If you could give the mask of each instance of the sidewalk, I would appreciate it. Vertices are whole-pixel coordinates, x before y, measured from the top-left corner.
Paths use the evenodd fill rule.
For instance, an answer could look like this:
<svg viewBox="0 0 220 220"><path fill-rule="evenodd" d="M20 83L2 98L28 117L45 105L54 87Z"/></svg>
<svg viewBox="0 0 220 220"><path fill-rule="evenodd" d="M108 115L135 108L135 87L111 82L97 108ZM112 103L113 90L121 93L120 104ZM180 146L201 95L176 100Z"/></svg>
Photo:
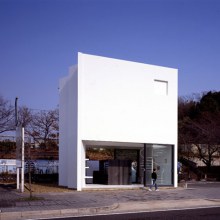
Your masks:
<svg viewBox="0 0 220 220"><path fill-rule="evenodd" d="M220 198L219 191L220 183L216 185L210 183L205 185L196 186L196 188L190 187L188 189L180 188L160 188L159 192L153 191L151 192L146 189L121 190L102 190L97 191L95 190L78 192L76 191L43 193L39 194L34 194L34 196L40 197L40 200L30 201L25 200L28 196L28 194L22 194L13 189L0 188L0 220L31 219L29 218L35 219L51 217L78 216L95 214L110 213L136 212L141 211L152 211L195 208L208 207L220 207ZM189 183L188 186L192 186Z"/></svg>

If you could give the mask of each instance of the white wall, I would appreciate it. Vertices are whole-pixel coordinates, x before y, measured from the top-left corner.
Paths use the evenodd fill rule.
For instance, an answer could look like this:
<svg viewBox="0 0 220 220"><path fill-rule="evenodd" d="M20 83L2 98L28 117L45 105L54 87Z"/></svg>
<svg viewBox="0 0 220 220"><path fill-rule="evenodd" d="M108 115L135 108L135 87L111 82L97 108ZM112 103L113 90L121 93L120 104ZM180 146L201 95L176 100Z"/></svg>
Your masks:
<svg viewBox="0 0 220 220"><path fill-rule="evenodd" d="M177 70L169 68L131 62L102 57L83 54L79 53L79 62L83 67L79 73L80 84L81 88L81 116L79 120L81 124L81 140L96 140L147 143L175 144L177 139ZM168 95L162 95L155 91L155 80L168 81Z"/></svg>
<svg viewBox="0 0 220 220"><path fill-rule="evenodd" d="M77 128L77 123L78 91L78 79L77 66L70 68L68 77L63 78L60 82L59 88L60 92L59 115L60 113L59 120L60 139L59 148L59 185L66 186L70 188L77 188L77 133L78 135Z"/></svg>

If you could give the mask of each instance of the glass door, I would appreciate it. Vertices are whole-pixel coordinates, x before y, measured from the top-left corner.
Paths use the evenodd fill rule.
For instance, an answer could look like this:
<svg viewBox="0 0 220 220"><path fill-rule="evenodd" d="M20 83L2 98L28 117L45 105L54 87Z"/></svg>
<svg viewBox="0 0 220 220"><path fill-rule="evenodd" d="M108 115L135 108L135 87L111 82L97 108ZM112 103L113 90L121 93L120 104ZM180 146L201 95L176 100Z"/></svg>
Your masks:
<svg viewBox="0 0 220 220"><path fill-rule="evenodd" d="M160 185L172 185L172 172L173 168L172 151L172 146L170 145L153 145L153 168L156 168L158 177L157 182Z"/></svg>

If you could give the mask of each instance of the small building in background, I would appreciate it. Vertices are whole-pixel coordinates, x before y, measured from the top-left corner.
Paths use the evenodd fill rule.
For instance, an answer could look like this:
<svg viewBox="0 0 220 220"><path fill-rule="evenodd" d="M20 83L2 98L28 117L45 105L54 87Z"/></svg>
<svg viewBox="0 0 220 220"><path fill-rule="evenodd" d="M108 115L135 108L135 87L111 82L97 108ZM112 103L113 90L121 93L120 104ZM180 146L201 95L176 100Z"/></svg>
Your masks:
<svg viewBox="0 0 220 220"><path fill-rule="evenodd" d="M79 53L78 54L78 64L70 68L68 75L60 80L59 91L60 98L59 105L59 127L60 131L59 150L59 185L81 190L94 184L106 186L143 184L147 185L151 184L150 174L155 167L158 174L158 185L177 186L177 116L178 94L178 73L177 69L127 61Z"/></svg>

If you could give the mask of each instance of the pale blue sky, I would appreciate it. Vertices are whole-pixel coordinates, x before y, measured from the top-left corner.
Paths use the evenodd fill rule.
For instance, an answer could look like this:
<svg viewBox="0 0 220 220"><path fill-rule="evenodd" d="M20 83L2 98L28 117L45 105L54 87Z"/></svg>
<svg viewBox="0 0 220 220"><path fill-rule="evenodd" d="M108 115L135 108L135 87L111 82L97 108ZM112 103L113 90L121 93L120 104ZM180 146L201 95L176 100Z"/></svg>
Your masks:
<svg viewBox="0 0 220 220"><path fill-rule="evenodd" d="M220 91L220 0L214 0L0 0L0 94L14 103L15 96L19 96L19 104L34 109L54 109L58 104L58 84L60 78L67 75L69 66L76 64L77 60L77 52L80 52L126 60L170 67L179 69L179 96L187 95L212 90Z"/></svg>

